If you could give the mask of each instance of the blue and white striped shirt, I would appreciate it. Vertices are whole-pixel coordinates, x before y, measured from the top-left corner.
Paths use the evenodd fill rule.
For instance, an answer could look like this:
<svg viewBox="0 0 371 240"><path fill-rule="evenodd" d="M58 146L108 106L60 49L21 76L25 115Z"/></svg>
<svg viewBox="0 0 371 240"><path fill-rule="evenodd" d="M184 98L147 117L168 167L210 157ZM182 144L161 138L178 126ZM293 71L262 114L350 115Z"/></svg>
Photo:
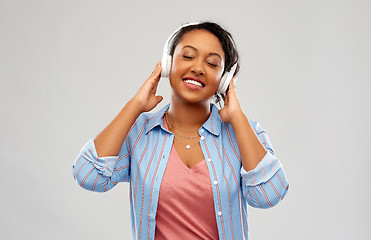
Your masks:
<svg viewBox="0 0 371 240"><path fill-rule="evenodd" d="M73 165L73 175L80 186L86 189L99 192L106 192L120 182L124 181L130 183L130 198L132 233L133 239L154 239L156 223L156 213L161 182L167 163L174 138L173 134L163 127L163 116L169 104L156 113L145 113L141 114L131 128L118 156L98 158L93 139L88 142L77 157ZM209 118L199 130L201 149L206 160L212 186L213 196L219 239L232 240L248 239L247 210L247 204L259 208L267 208L272 207L282 200L286 194L289 186L281 164L274 154L272 146L265 131L256 122L249 120L258 137L268 151L256 168L248 172L243 169L235 134L230 124L221 121L217 107L212 105L212 110Z"/></svg>

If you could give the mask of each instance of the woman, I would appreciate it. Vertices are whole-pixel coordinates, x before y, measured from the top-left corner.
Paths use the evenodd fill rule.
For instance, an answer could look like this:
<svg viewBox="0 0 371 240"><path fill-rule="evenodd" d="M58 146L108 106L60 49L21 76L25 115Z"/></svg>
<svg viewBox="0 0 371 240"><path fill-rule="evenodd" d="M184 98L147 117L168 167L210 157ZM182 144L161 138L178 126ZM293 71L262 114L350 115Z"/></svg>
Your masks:
<svg viewBox="0 0 371 240"><path fill-rule="evenodd" d="M212 22L203 22L184 26L170 37L165 53L170 61L169 78L172 91L170 104L156 113L146 113L161 103L162 97L155 94L161 75L162 66L159 62L152 73L132 99L128 102L114 119L96 138L89 141L77 158L73 166L73 174L80 186L86 189L100 192L109 190L119 182L126 181L130 183L130 195L132 234L134 239L248 239L247 214L247 203L253 207L264 208L274 207L287 193L288 185L282 166L275 156L267 135L260 125L246 117L240 106L232 79L225 97L225 106L219 111L211 101L214 95L220 91L220 81L230 70L234 76L238 71L238 55L231 35L217 24Z"/></svg>

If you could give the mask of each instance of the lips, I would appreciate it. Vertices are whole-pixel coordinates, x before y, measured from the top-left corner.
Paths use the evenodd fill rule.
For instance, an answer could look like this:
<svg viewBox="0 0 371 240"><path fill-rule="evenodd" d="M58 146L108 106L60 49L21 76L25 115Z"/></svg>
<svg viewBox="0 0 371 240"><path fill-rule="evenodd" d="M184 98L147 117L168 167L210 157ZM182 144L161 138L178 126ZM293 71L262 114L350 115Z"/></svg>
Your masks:
<svg viewBox="0 0 371 240"><path fill-rule="evenodd" d="M200 87L205 87L205 84L203 80L199 78L193 77L186 77L182 79L185 83L194 85Z"/></svg>

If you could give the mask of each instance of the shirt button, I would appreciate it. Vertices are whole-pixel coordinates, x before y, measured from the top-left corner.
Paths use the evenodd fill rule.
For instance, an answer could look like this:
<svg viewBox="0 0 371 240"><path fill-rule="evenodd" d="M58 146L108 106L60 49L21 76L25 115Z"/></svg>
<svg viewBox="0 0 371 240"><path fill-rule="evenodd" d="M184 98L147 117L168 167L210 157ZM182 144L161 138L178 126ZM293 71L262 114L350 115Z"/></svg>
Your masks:
<svg viewBox="0 0 371 240"><path fill-rule="evenodd" d="M220 212L219 210L218 215L221 216L222 214L221 210Z"/></svg>
<svg viewBox="0 0 371 240"><path fill-rule="evenodd" d="M206 160L209 162L211 162L211 159L209 158Z"/></svg>
<svg viewBox="0 0 371 240"><path fill-rule="evenodd" d="M219 182L215 180L213 183L215 184L213 185L217 185L218 183Z"/></svg>
<svg viewBox="0 0 371 240"><path fill-rule="evenodd" d="M199 131L202 133L205 131L202 129Z"/></svg>
<svg viewBox="0 0 371 240"><path fill-rule="evenodd" d="M206 138L203 136L201 136L201 140L204 140Z"/></svg>

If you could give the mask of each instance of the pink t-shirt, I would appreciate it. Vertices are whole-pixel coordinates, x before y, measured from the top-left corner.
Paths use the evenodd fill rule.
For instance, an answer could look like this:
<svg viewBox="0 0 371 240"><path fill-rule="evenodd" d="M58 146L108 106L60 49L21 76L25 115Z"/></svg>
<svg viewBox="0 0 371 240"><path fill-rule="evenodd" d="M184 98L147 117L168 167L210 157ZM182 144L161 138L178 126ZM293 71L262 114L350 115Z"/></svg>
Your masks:
<svg viewBox="0 0 371 240"><path fill-rule="evenodd" d="M176 151L173 145L171 151L169 158L161 184L160 189L156 218L155 240L182 239L190 240L195 239L219 239L214 206L212 189L207 165L205 160L203 160L190 169L181 160Z"/></svg>

